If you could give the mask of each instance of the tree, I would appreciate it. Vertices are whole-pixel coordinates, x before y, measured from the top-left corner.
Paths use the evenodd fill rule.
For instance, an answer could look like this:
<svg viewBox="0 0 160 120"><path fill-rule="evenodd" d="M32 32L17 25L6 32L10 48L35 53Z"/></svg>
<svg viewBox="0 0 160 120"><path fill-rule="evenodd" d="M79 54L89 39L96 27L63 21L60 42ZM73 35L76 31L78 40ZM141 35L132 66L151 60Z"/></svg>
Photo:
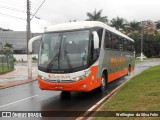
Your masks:
<svg viewBox="0 0 160 120"><path fill-rule="evenodd" d="M127 21L125 19L118 17L117 18L113 18L110 22L111 22L111 26L116 28L118 30L123 29L124 31L125 27L126 23L127 25Z"/></svg>
<svg viewBox="0 0 160 120"><path fill-rule="evenodd" d="M133 21L129 22L129 23L125 25L125 33L129 36L134 39L138 39L137 36L141 37L139 36L141 36L142 25L141 27L140 22L134 21Z"/></svg>
<svg viewBox="0 0 160 120"><path fill-rule="evenodd" d="M140 22L135 21L131 21L129 24L129 25L133 31L140 31L141 29Z"/></svg>
<svg viewBox="0 0 160 120"><path fill-rule="evenodd" d="M87 17L88 17L87 21L100 21L106 23L108 22L107 16L102 16L102 10L101 10L97 12L95 8L95 11L93 13L87 12Z"/></svg>
<svg viewBox="0 0 160 120"><path fill-rule="evenodd" d="M157 23L156 26L157 29L160 29L160 23Z"/></svg>
<svg viewBox="0 0 160 120"><path fill-rule="evenodd" d="M9 44L7 41L4 46L4 49L11 49L12 48L12 44Z"/></svg>

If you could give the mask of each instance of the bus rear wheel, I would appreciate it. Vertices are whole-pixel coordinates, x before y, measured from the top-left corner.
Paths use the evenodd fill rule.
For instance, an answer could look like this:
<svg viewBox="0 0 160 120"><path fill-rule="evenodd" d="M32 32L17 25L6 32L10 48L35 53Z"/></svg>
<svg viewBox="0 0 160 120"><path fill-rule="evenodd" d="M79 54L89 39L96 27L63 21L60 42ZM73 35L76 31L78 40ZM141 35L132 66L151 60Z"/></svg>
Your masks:
<svg viewBox="0 0 160 120"><path fill-rule="evenodd" d="M129 76L131 73L131 66L129 64L128 71L127 75Z"/></svg>

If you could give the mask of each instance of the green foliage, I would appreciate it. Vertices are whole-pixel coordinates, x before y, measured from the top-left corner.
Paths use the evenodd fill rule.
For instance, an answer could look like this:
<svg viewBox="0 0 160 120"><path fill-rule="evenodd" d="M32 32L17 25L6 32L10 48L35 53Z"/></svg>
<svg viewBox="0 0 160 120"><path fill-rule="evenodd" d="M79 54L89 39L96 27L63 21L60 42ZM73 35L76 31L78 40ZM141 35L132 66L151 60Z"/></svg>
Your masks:
<svg viewBox="0 0 160 120"><path fill-rule="evenodd" d="M0 66L0 74L3 73L7 72L8 71L8 67L6 66Z"/></svg>
<svg viewBox="0 0 160 120"><path fill-rule="evenodd" d="M131 21L129 24L130 28L131 26L132 31L140 31L141 29L140 22L135 21Z"/></svg>
<svg viewBox="0 0 160 120"><path fill-rule="evenodd" d="M124 18L116 17L117 18L113 18L111 21L111 26L116 28L117 30L124 29L126 24L127 24L127 22Z"/></svg>
<svg viewBox="0 0 160 120"><path fill-rule="evenodd" d="M157 23L156 26L157 29L160 29L160 23Z"/></svg>
<svg viewBox="0 0 160 120"><path fill-rule="evenodd" d="M15 57L13 57L13 62L16 62L17 61Z"/></svg>
<svg viewBox="0 0 160 120"><path fill-rule="evenodd" d="M102 16L102 10L101 10L97 12L95 8L95 11L92 13L88 12L87 15L88 18L87 21L100 21L106 23L108 22L107 16Z"/></svg>
<svg viewBox="0 0 160 120"><path fill-rule="evenodd" d="M12 48L12 45L6 42L5 46L4 44L4 49L8 49Z"/></svg>
<svg viewBox="0 0 160 120"><path fill-rule="evenodd" d="M155 35L151 34L144 34L143 37L143 51L144 55L146 55L148 57L160 57L160 34L153 34ZM141 52L141 33L137 32L132 32L129 36L133 39L135 40L135 50L136 54L140 54Z"/></svg>
<svg viewBox="0 0 160 120"><path fill-rule="evenodd" d="M37 61L37 59L35 55L34 57L32 57L33 62L34 61Z"/></svg>

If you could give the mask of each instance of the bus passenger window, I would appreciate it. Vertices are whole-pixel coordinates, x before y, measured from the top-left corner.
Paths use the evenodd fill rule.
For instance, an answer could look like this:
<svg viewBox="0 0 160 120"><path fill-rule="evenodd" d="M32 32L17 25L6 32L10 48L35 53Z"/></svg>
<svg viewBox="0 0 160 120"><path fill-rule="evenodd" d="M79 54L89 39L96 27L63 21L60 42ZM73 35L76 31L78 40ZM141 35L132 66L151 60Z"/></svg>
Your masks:
<svg viewBox="0 0 160 120"><path fill-rule="evenodd" d="M127 51L128 45L128 43L126 39L124 39L124 50Z"/></svg>
<svg viewBox="0 0 160 120"><path fill-rule="evenodd" d="M132 51L132 42L130 41L128 41L128 51Z"/></svg>
<svg viewBox="0 0 160 120"><path fill-rule="evenodd" d="M118 43L117 36L115 35L113 35L112 40L112 45L113 49L118 49Z"/></svg>
<svg viewBox="0 0 160 120"><path fill-rule="evenodd" d="M122 51L123 49L123 38L119 37L118 38L119 41L118 50Z"/></svg>
<svg viewBox="0 0 160 120"><path fill-rule="evenodd" d="M130 51L133 52L134 50L134 43L130 41Z"/></svg>
<svg viewBox="0 0 160 120"><path fill-rule="evenodd" d="M134 44L132 41L132 52L135 51Z"/></svg>
<svg viewBox="0 0 160 120"><path fill-rule="evenodd" d="M109 48L109 34L106 30L105 35L105 41L104 46L105 48Z"/></svg>
<svg viewBox="0 0 160 120"><path fill-rule="evenodd" d="M105 34L105 40L104 47L107 48L112 48L111 43L112 43L111 40L112 40L111 33L110 33L106 31Z"/></svg>

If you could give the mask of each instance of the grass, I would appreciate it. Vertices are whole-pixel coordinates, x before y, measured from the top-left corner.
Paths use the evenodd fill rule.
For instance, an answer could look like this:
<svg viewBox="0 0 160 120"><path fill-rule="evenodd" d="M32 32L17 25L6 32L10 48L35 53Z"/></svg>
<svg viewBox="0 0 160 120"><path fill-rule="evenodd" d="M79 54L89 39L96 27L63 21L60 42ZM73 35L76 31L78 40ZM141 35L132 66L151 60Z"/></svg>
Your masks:
<svg viewBox="0 0 160 120"><path fill-rule="evenodd" d="M14 68L9 68L6 66L2 66L4 67L0 66L0 74L6 72L10 71Z"/></svg>
<svg viewBox="0 0 160 120"><path fill-rule="evenodd" d="M160 65L149 68L140 74L136 76L133 78L120 89L113 97L108 100L100 110L101 111L160 111ZM135 118L131 117L133 118L125 118L126 119L140 120L143 118L139 117ZM107 119L104 117L98 117L93 119L97 120L100 120ZM114 117L110 118L106 118L108 119L115 120L119 119L123 120L124 118L117 118ZM144 119L147 120L154 119L158 120L160 118L152 118L148 117Z"/></svg>

